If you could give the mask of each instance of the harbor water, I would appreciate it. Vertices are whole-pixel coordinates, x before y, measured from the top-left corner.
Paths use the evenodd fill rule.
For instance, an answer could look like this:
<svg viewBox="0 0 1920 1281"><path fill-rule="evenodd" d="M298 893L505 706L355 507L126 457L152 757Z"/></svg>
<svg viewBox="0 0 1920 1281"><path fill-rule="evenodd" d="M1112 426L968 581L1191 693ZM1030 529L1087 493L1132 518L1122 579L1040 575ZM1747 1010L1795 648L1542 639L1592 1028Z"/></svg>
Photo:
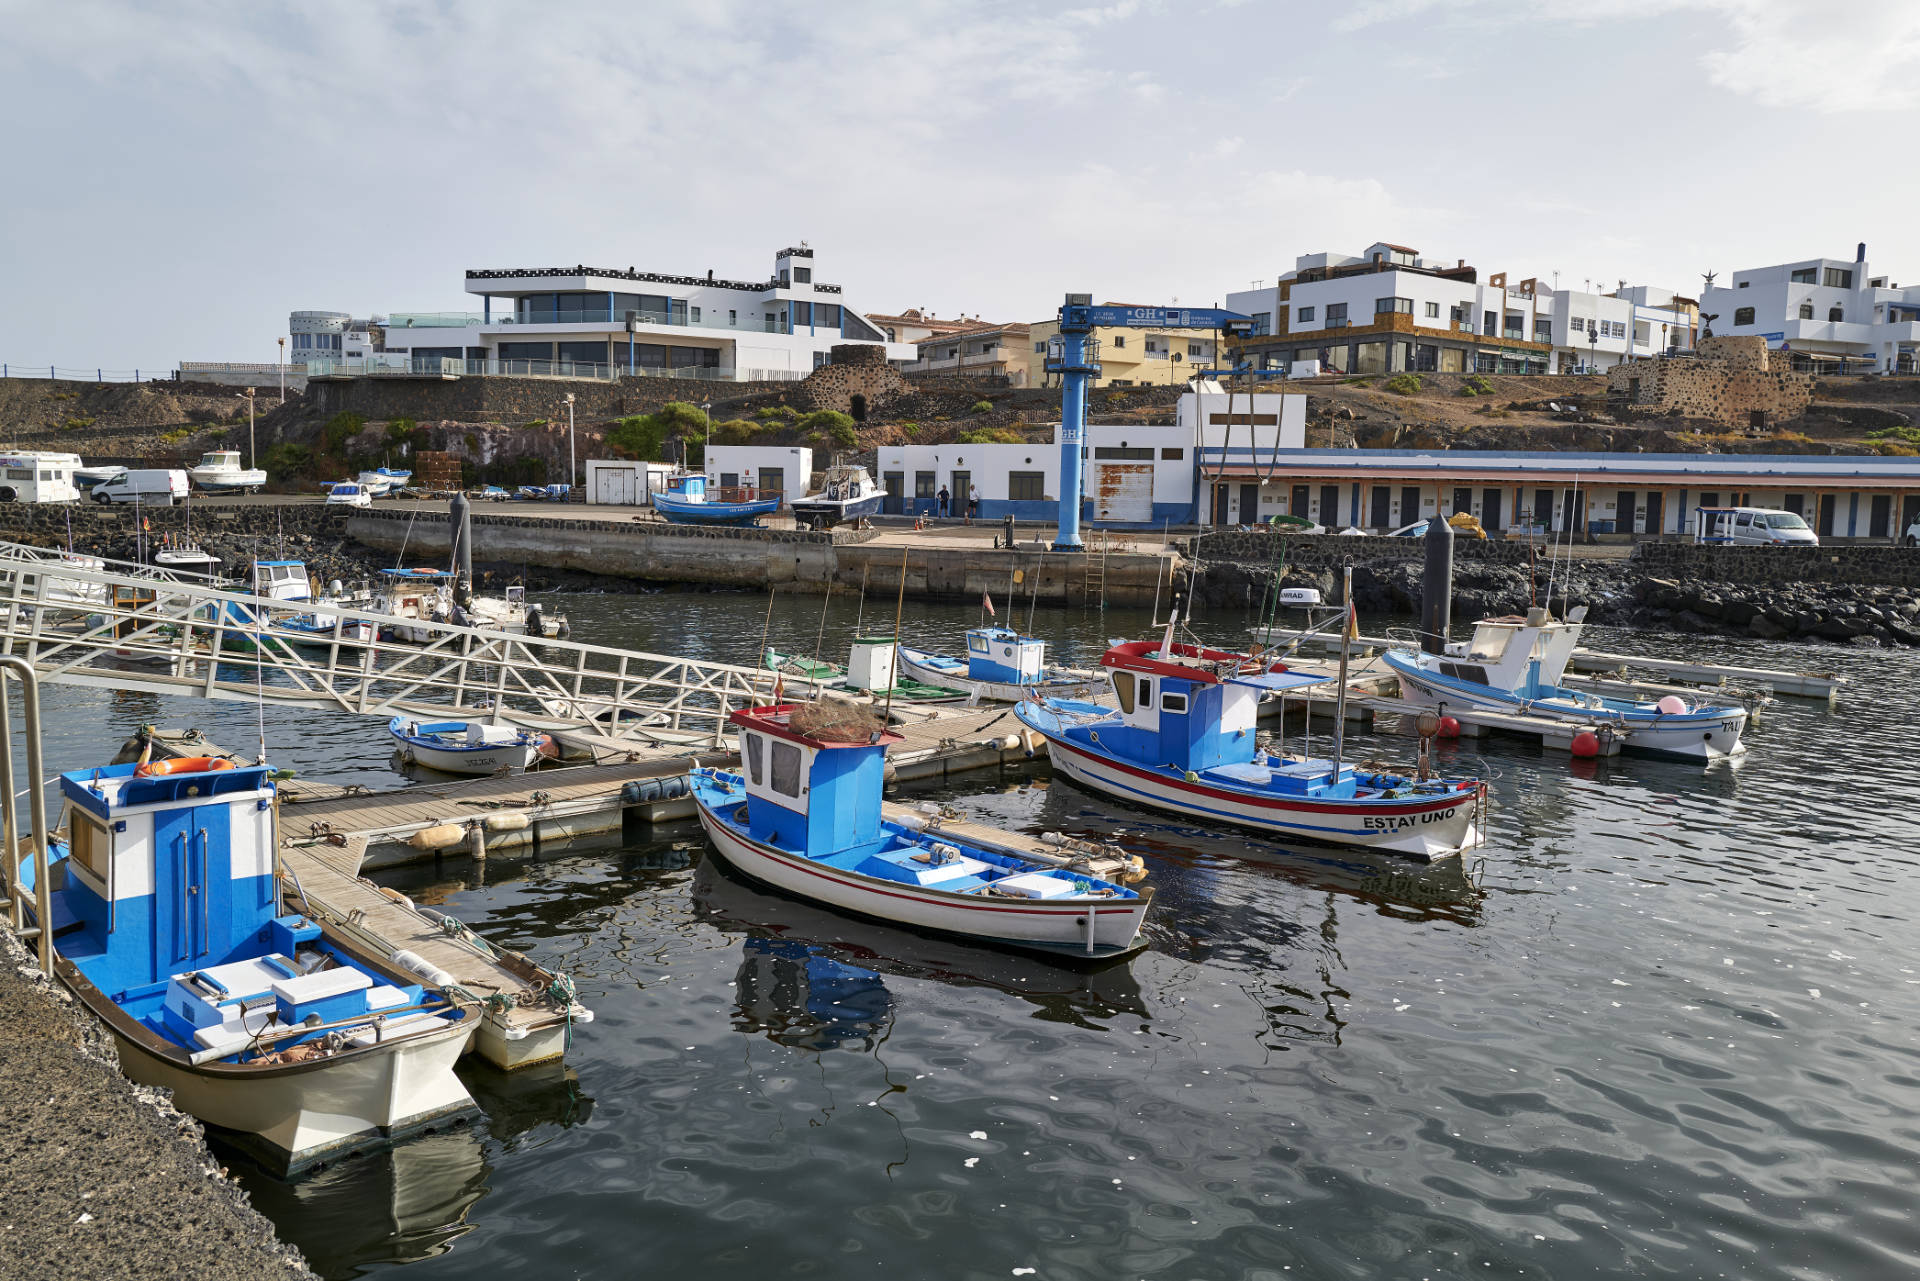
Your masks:
<svg viewBox="0 0 1920 1281"><path fill-rule="evenodd" d="M1595 647L1755 665L1841 670L1852 682L1835 707L1783 698L1750 731L1747 758L1706 768L1626 757L1585 762L1494 739L1443 745L1443 767L1491 777L1491 839L1463 868L1290 847L1130 809L1033 770L981 775L907 797L939 799L980 822L1109 838L1146 858L1156 892L1145 953L1092 972L861 922L754 888L716 866L692 822L518 861L447 859L378 878L573 977L597 1021L576 1031L566 1065L505 1076L475 1065L462 1071L485 1113L472 1123L282 1184L230 1157L257 1204L326 1277L486 1278L533 1276L1128 1278L1888 1278L1920 1269L1920 843L1913 830L1920 659L1913 654L1592 632ZM44 691L49 769L102 763L139 724L196 725L217 741L327 779L394 787L383 722L55 686ZM765 633L781 650L842 658L854 633L891 630L894 600L818 600L714 593L558 597L580 641L750 663ZM1146 614L1040 610L1034 622L1060 661L1092 662L1111 637L1143 634ZM952 651L980 609L909 604L907 643ZM1411 739L1353 732L1351 755L1407 763ZM1248 620L1225 610L1195 622L1201 639L1238 644Z"/></svg>

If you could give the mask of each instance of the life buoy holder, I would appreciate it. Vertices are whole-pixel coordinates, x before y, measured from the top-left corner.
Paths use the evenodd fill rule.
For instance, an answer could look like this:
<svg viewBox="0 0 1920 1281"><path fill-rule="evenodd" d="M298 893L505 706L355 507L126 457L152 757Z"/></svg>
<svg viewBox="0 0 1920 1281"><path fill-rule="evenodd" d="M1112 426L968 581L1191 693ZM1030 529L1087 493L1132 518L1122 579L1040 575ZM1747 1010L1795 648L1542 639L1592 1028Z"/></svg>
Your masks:
<svg viewBox="0 0 1920 1281"><path fill-rule="evenodd" d="M223 757L197 757L152 761L140 766L136 772L136 777L166 776L182 774L229 770L236 768L234 762Z"/></svg>

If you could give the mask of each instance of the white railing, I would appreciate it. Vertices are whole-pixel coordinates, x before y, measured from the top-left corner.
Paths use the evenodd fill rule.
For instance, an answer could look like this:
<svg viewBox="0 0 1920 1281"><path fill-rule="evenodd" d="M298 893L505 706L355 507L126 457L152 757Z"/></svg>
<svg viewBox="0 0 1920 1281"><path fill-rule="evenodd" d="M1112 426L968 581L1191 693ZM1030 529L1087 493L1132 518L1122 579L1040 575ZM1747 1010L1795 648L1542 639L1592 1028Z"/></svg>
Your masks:
<svg viewBox="0 0 1920 1281"><path fill-rule="evenodd" d="M432 623L331 604L275 601L195 583L163 581L122 572L97 571L46 559L42 550L0 542L0 651L24 659L44 681L389 717L478 720L550 730L584 730L627 742L718 746L725 741L729 713L769 698L773 674L750 668ZM382 630L397 623L425 636L424 642L350 641L347 629L362 621ZM272 623L293 615L313 616L332 625L331 635L294 637Z"/></svg>

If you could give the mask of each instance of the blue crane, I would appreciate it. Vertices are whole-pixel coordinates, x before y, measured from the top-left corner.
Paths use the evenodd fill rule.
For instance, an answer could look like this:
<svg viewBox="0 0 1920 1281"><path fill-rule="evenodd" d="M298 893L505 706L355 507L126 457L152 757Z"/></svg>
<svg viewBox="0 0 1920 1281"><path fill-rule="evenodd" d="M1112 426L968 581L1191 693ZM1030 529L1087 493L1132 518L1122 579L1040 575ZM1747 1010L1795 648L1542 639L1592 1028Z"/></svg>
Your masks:
<svg viewBox="0 0 1920 1281"><path fill-rule="evenodd" d="M1077 551L1083 549L1079 536L1082 443L1085 436L1088 382L1100 373L1100 365L1088 352L1090 333L1097 327L1145 329L1214 329L1231 336L1250 334L1253 322L1248 315L1208 308L1093 306L1090 294L1068 294L1059 313L1060 347L1057 356L1050 351L1044 365L1045 371L1062 375L1061 465L1058 528L1055 550Z"/></svg>

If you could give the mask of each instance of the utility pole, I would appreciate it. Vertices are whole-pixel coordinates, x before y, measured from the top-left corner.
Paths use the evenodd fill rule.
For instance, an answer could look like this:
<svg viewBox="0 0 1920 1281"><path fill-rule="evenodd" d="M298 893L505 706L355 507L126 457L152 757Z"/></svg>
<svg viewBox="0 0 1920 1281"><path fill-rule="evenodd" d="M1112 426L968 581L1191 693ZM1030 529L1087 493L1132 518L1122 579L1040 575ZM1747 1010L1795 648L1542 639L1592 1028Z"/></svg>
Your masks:
<svg viewBox="0 0 1920 1281"><path fill-rule="evenodd" d="M278 346L278 354L277 363L280 385L280 402L283 407L286 402L285 337L280 337L276 339Z"/></svg>
<svg viewBox="0 0 1920 1281"><path fill-rule="evenodd" d="M248 403L249 425L249 447L248 468L256 467L255 430L254 418L255 404L255 388L249 386L243 390Z"/></svg>
<svg viewBox="0 0 1920 1281"><path fill-rule="evenodd" d="M568 417L569 467L567 482L569 490L574 483L575 477L574 414L575 393L567 393L565 397Z"/></svg>

